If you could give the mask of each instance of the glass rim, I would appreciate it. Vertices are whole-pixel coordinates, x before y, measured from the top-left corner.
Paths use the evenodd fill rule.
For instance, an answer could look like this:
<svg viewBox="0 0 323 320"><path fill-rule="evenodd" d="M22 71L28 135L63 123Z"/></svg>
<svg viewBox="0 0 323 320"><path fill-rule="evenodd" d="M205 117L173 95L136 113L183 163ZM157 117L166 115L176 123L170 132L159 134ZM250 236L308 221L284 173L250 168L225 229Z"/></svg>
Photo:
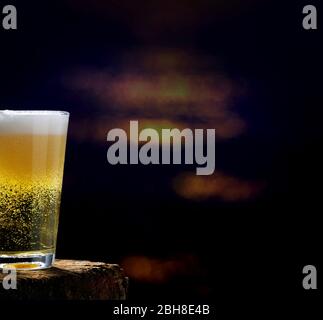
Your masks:
<svg viewBox="0 0 323 320"><path fill-rule="evenodd" d="M0 114L15 115L35 115L33 116L37 115L42 116L42 115L47 116L54 115L59 116L57 115L64 116L69 116L70 114L70 113L66 111L50 110L10 110L6 109L4 110L0 110Z"/></svg>

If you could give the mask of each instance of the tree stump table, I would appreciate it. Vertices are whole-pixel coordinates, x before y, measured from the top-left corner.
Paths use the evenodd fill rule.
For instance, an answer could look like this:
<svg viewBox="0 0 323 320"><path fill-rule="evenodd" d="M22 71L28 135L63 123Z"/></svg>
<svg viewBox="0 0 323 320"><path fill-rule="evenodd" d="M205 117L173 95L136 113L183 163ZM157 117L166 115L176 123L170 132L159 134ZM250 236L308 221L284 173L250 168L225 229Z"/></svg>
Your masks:
<svg viewBox="0 0 323 320"><path fill-rule="evenodd" d="M17 289L4 290L2 283L4 278L8 276L0 271L0 299L11 300L122 300L126 299L128 286L128 278L124 275L123 271L118 265L99 262L68 260L56 260L54 267L45 270L29 271L21 271L17 272Z"/></svg>

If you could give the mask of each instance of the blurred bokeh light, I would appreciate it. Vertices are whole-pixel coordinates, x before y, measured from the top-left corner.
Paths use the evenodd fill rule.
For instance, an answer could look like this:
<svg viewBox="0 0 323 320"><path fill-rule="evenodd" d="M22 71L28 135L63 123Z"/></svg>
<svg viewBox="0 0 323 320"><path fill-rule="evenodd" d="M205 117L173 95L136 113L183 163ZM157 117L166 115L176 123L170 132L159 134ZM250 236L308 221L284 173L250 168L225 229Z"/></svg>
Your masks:
<svg viewBox="0 0 323 320"><path fill-rule="evenodd" d="M175 178L173 184L175 192L180 196L186 199L201 201L211 199L218 199L231 202L248 200L257 197L264 187L264 182L247 181L231 176L226 175L218 172L211 176L196 176L195 173L189 173L181 174Z"/></svg>
<svg viewBox="0 0 323 320"><path fill-rule="evenodd" d="M76 128L73 132L77 138L93 139L95 141L104 141L108 129L116 127L128 130L130 120L138 120L141 125L141 129L149 127L154 128L172 128L216 128L217 139L226 139L238 136L247 128L246 123L233 108L233 102L244 94L244 89L241 84L236 83L227 75L217 67L215 61L196 54L188 54L180 50L151 49L147 48L145 52L141 51L135 52L129 60L129 53L121 60L118 70L113 72L108 69L83 69L65 79L65 84L75 92L92 100L97 107L97 117L91 119L91 128L87 129L80 118L79 126L83 129ZM208 71L207 66L214 69Z"/></svg>
<svg viewBox="0 0 323 320"><path fill-rule="evenodd" d="M190 276L204 273L197 257L193 255L186 255L188 254L179 256L167 259L161 259L142 256L130 256L125 258L122 262L124 268L126 273L134 280L146 282L151 283L164 283L177 276Z"/></svg>

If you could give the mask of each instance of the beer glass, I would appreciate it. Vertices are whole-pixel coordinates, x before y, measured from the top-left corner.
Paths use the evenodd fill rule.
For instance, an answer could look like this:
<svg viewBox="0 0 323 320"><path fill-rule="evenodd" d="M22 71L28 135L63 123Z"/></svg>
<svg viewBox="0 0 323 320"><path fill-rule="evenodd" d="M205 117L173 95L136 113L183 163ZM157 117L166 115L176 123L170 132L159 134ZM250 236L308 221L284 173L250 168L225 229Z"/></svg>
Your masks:
<svg viewBox="0 0 323 320"><path fill-rule="evenodd" d="M0 110L0 268L12 268L28 270L50 268L54 261L56 245L65 153L69 113L58 111L20 111Z"/></svg>

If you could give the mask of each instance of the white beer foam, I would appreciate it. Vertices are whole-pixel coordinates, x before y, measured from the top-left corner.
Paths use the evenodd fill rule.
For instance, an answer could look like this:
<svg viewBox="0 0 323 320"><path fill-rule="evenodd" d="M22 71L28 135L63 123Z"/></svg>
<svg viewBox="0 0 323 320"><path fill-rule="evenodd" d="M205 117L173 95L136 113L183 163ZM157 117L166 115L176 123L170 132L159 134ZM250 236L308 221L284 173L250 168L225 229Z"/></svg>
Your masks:
<svg viewBox="0 0 323 320"><path fill-rule="evenodd" d="M0 110L0 134L24 134L47 135L65 135L67 131L69 118L69 113L60 111L20 111L4 110Z"/></svg>

